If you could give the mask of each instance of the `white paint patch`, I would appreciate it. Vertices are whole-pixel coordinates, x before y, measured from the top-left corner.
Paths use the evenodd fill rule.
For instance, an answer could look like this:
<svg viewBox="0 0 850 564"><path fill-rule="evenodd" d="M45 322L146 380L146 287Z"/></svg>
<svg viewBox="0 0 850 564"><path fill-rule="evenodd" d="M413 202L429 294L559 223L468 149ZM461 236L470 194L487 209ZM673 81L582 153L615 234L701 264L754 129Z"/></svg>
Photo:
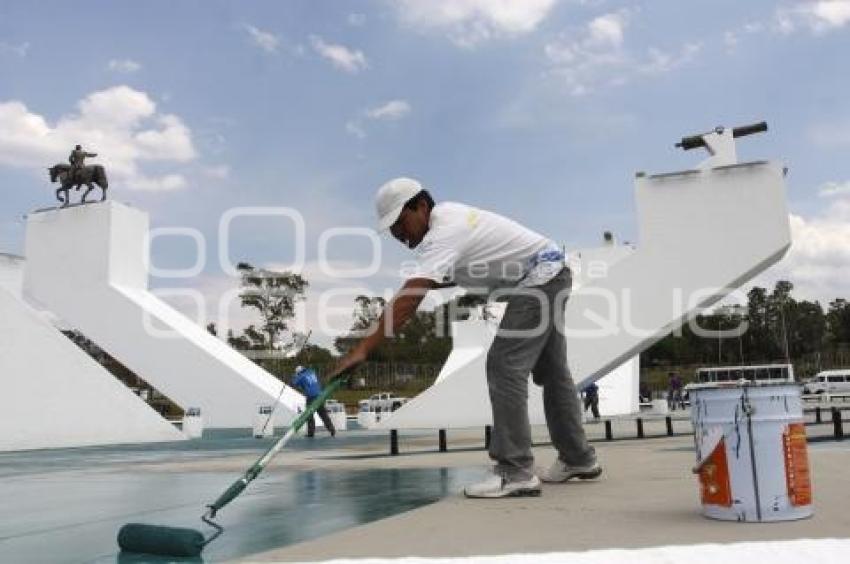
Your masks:
<svg viewBox="0 0 850 564"><path fill-rule="evenodd" d="M680 563L697 564L754 564L764 562L775 564L844 564L850 551L850 539L820 539L816 540L802 539L803 540L720 544L706 544L679 546L667 546L638 549L610 549L581 552L567 552L532 554L517 554L494 556L477 556L461 558L341 559L325 561L329 564L378 564L402 562L406 564L561 564L676 564Z"/></svg>

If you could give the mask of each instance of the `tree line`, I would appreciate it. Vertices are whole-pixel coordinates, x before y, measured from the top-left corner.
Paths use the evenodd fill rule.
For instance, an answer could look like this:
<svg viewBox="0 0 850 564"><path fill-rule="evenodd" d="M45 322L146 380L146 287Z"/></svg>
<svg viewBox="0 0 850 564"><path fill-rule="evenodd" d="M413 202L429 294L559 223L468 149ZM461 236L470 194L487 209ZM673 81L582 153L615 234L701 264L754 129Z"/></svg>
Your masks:
<svg viewBox="0 0 850 564"><path fill-rule="evenodd" d="M697 316L693 324L706 331L725 331L725 335L708 337L688 324L668 335L641 354L642 368L700 365L739 365L778 362L802 363L811 371L845 358L850 362L850 304L845 298L835 298L825 309L819 302L797 299L793 295L793 284L782 279L770 290L757 286L748 291L746 304L721 307L710 313ZM309 282L298 274L257 269L246 263L239 263L242 306L256 311L261 321L258 325L248 325L240 335L230 331L226 337L229 344L242 351L286 351L295 347L299 336L290 329L296 302L303 299ZM471 295L457 298L430 311L419 311L409 323L370 354L369 362L443 364L452 347L449 325L451 321L468 317L469 309L486 302L484 297ZM373 327L387 304L382 297L360 295L354 301L351 326L348 334L335 338L333 351L314 345L307 345L295 361L331 363L335 356L346 352ZM738 334L728 332L736 328L745 328ZM215 334L215 326L208 329Z"/></svg>
<svg viewBox="0 0 850 564"><path fill-rule="evenodd" d="M792 282L783 280L777 282L772 291L757 286L747 292L747 305L722 307L710 314L697 316L695 323L700 328L713 331L728 331L738 327L746 328L740 335L716 338L698 335L688 323L682 329L667 336L641 354L642 367L697 365L741 365L767 363L788 363L804 365L804 373L832 367L829 364L850 360L850 304L845 298L837 298L830 302L825 311L820 302L794 299ZM808 376L798 370L798 377Z"/></svg>

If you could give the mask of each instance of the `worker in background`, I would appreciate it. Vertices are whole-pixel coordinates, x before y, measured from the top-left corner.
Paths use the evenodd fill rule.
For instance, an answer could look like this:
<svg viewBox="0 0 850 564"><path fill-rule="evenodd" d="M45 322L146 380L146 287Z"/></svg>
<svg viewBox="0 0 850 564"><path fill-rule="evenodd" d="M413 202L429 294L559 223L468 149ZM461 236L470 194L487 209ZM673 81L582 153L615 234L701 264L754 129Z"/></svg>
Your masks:
<svg viewBox="0 0 850 564"><path fill-rule="evenodd" d="M683 383L677 372L670 372L668 375L668 393L667 397L668 405L668 409L672 411L678 409L684 409L684 405L682 395L682 391Z"/></svg>
<svg viewBox="0 0 850 564"><path fill-rule="evenodd" d="M590 383L584 390L584 409L585 413L590 407L594 420L598 420L600 418L599 405L599 395L598 393L599 389L596 383Z"/></svg>
<svg viewBox="0 0 850 564"><path fill-rule="evenodd" d="M571 287L571 275L562 252L554 242L503 216L456 202L435 203L428 191L414 179L397 178L381 186L375 198L380 231L387 232L418 255L417 265L385 309L372 331L340 360L331 377L335 377L361 363L388 336L395 335L414 314L427 291L456 284L476 293L489 293L491 298L506 301L506 308L486 360L486 373L494 423L488 453L495 463L491 476L464 489L467 497L487 498L541 494L541 479L550 482L595 478L602 473L593 447L588 444L582 425L582 413L576 389L567 366L566 341L563 333L566 301ZM537 474L531 449L531 436L527 405L528 377L531 372L534 382L543 387L544 406L550 437L559 454L550 468Z"/></svg>
<svg viewBox="0 0 850 564"><path fill-rule="evenodd" d="M298 366L292 380L292 386L300 391L305 395L307 404L311 403L321 394L322 389L317 376L314 370ZM335 427L323 403L316 411L331 436L335 437L336 432ZM312 438L315 434L315 424L314 417L307 418L307 437Z"/></svg>

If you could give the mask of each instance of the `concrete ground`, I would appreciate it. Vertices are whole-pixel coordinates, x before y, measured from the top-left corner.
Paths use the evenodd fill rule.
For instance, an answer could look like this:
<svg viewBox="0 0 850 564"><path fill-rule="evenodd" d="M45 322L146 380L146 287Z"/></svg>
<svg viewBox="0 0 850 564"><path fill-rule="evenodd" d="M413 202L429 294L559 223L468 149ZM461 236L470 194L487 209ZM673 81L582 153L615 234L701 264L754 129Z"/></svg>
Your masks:
<svg viewBox="0 0 850 564"><path fill-rule="evenodd" d="M323 538L249 556L247 561L313 561L344 557L461 556L682 545L699 543L846 537L850 528L850 512L845 504L850 487L850 444L841 442L819 442L809 445L815 502L815 517L798 521L764 524L712 521L701 516L697 482L691 471L694 461L692 437L675 437L649 440L595 443L606 472L599 481L545 485L542 497L495 500L469 500L456 493L439 502L403 514L329 535ZM484 462L482 451L363 460L326 459L314 462L323 465L378 465L385 467L471 466ZM539 447L534 450L539 463L548 463L555 457L550 447Z"/></svg>
<svg viewBox="0 0 850 564"><path fill-rule="evenodd" d="M613 436L624 440L606 441L603 423L589 423L586 428L607 470L600 481L545 486L542 498L467 501L461 494L464 485L485 476L489 462L482 448L483 429L448 431L449 452L437 452L437 432L401 432L399 456L390 456L387 432L350 431L333 440L325 435L311 441L296 437L248 490L219 514L226 534L203 550L204 562L259 561L313 561L341 557L452 556L526 553L772 539L844 537L850 529L850 517L843 506L850 483L850 442L821 441L810 444L815 496L815 517L804 521L757 525L710 521L700 515L696 478L690 473L694 458L689 422L678 418L672 423L677 436L667 438L664 418L644 418L645 440L636 440L636 420L624 417L612 425ZM148 562L176 560L119 555L115 540L119 526L132 521L205 530L198 518L204 507L259 457L272 441L252 439L244 432L182 443L0 453L0 562ZM534 428L538 464L549 464L554 457L545 428ZM810 436L830 434L831 424L807 428Z"/></svg>

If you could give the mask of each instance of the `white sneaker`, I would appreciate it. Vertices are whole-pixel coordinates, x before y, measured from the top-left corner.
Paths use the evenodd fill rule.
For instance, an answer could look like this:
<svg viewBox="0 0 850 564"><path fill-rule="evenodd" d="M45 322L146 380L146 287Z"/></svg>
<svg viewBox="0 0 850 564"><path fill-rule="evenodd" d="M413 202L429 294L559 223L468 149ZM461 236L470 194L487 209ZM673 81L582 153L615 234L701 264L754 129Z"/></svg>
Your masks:
<svg viewBox="0 0 850 564"><path fill-rule="evenodd" d="M602 468L596 460L592 464L585 466L571 466L562 461L560 458L556 458L550 468L541 472L540 477L543 482L552 483L557 483L564 482L573 478L578 478L584 480L593 479L599 477L602 473Z"/></svg>
<svg viewBox="0 0 850 564"><path fill-rule="evenodd" d="M527 479L511 480L506 475L494 471L490 477L478 483L468 486L464 490L465 496L471 498L495 498L525 496L539 496L541 493L541 483L539 478L535 474Z"/></svg>

